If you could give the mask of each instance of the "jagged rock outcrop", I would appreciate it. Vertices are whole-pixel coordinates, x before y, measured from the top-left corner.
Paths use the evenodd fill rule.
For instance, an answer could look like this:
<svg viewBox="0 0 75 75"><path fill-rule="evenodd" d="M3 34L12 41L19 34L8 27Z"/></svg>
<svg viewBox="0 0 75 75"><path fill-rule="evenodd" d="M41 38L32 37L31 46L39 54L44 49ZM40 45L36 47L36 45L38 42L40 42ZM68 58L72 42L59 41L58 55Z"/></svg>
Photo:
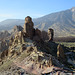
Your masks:
<svg viewBox="0 0 75 75"><path fill-rule="evenodd" d="M57 47L57 57L60 61L61 60L65 61L65 56L64 51L61 45L59 44Z"/></svg>
<svg viewBox="0 0 75 75"><path fill-rule="evenodd" d="M25 18L24 31L30 38L33 38L33 33L34 27L33 29L34 23L33 25L32 18L28 16Z"/></svg>
<svg viewBox="0 0 75 75"><path fill-rule="evenodd" d="M39 37L40 39L41 37L41 31L37 28L36 27L35 34L35 35Z"/></svg>
<svg viewBox="0 0 75 75"><path fill-rule="evenodd" d="M13 28L14 32L22 31L23 29L23 27L21 26L16 26L18 25L14 26L14 30Z"/></svg>
<svg viewBox="0 0 75 75"><path fill-rule="evenodd" d="M12 46L12 44L14 40L14 38L12 37L10 37L9 46Z"/></svg>
<svg viewBox="0 0 75 75"><path fill-rule="evenodd" d="M20 31L13 36L15 37L11 37L10 40L10 46L17 44L22 44L24 41L24 35L23 31Z"/></svg>
<svg viewBox="0 0 75 75"><path fill-rule="evenodd" d="M50 39L48 37L48 33L46 31L42 31L41 33L41 37L43 41Z"/></svg>
<svg viewBox="0 0 75 75"><path fill-rule="evenodd" d="M9 45L9 44L6 40L2 40L0 43L0 52L1 52L8 49Z"/></svg>
<svg viewBox="0 0 75 75"><path fill-rule="evenodd" d="M25 49L26 51L26 45L24 44L23 43L20 49L20 53L22 53Z"/></svg>
<svg viewBox="0 0 75 75"><path fill-rule="evenodd" d="M21 30L18 35L18 43L22 43L21 44L24 42L24 38L23 33Z"/></svg>
<svg viewBox="0 0 75 75"><path fill-rule="evenodd" d="M35 29L34 33L33 40L38 42L41 41L42 37L41 39L41 32L38 28L36 29Z"/></svg>
<svg viewBox="0 0 75 75"><path fill-rule="evenodd" d="M12 32L11 33L11 37L15 37L15 35L19 34L20 31L23 31L23 27L19 25L20 26L15 25Z"/></svg>
<svg viewBox="0 0 75 75"><path fill-rule="evenodd" d="M1 60L5 59L6 56L7 58L8 54L8 50L3 50L5 51L1 52L0 57Z"/></svg>
<svg viewBox="0 0 75 75"><path fill-rule="evenodd" d="M48 28L48 31L49 41L53 41L54 31L54 30L50 28L49 30Z"/></svg>

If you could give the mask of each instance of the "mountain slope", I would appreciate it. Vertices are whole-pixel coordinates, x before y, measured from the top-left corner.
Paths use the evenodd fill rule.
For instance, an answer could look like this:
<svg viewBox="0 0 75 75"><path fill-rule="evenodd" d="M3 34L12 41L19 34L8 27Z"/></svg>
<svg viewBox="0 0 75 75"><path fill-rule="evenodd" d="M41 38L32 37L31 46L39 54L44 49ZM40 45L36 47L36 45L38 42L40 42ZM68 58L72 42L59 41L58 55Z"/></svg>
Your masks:
<svg viewBox="0 0 75 75"><path fill-rule="evenodd" d="M33 21L36 29L37 28L38 28L42 30L46 30L47 32L48 28L53 28L55 33L55 36L75 36L75 7L72 8L64 11L63 11L50 14L39 18L33 19ZM7 30L12 29L14 25L19 25L23 26L24 22L24 20L16 19L10 19L0 22L0 30Z"/></svg>
<svg viewBox="0 0 75 75"><path fill-rule="evenodd" d="M53 28L55 32L56 35L59 36L70 36L75 35L75 8L74 8L64 11L59 12L50 14L40 18L35 19L34 22L36 26L34 27L37 27L41 29L42 30L46 30L47 32L48 28Z"/></svg>
<svg viewBox="0 0 75 75"><path fill-rule="evenodd" d="M12 29L15 25L23 25L24 24L24 20L18 19L9 19L5 20L1 22L0 23L0 30L8 30Z"/></svg>

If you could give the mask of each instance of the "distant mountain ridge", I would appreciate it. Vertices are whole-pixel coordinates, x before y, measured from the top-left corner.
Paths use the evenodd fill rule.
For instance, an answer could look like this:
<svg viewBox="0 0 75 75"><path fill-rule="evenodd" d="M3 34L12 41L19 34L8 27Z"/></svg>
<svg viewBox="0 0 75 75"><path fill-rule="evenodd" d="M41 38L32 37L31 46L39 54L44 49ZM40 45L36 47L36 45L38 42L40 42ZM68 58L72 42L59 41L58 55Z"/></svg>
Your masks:
<svg viewBox="0 0 75 75"><path fill-rule="evenodd" d="M21 25L21 27L24 23L24 20L18 19L8 19L6 20L5 20L1 22L0 23L0 30L8 30L12 29L15 25Z"/></svg>
<svg viewBox="0 0 75 75"><path fill-rule="evenodd" d="M56 35L59 36L75 36L75 8L71 8L71 9L63 11L50 14L35 20L34 20L36 27L40 28L42 31L43 29L47 31L49 27L50 28L53 28L55 32Z"/></svg>
<svg viewBox="0 0 75 75"><path fill-rule="evenodd" d="M41 30L46 30L46 32L49 28L53 28L55 33L55 36L75 36L75 7L72 8L67 10L54 13L50 14L47 15L36 19L33 19L33 20L35 27L35 28L39 28ZM16 19L10 19L0 22L0 30L7 30L12 29L14 25L19 25L23 26L24 24L24 20Z"/></svg>

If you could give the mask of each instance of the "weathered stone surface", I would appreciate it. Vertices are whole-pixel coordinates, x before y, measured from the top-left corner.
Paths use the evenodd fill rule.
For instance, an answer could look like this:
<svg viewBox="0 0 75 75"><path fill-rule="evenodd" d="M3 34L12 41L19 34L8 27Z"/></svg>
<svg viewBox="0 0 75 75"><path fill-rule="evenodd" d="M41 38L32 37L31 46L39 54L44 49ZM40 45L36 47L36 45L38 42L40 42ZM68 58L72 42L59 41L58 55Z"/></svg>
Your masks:
<svg viewBox="0 0 75 75"><path fill-rule="evenodd" d="M33 40L38 42L41 41L41 31L37 28L35 31L35 33L33 39Z"/></svg>
<svg viewBox="0 0 75 75"><path fill-rule="evenodd" d="M18 39L18 43L21 43L21 45L24 41L23 32L21 31L19 32L18 33L18 37L19 35Z"/></svg>
<svg viewBox="0 0 75 75"><path fill-rule="evenodd" d="M18 25L14 26L14 32L18 31L16 32L21 31L23 30L23 27L21 26L16 26Z"/></svg>
<svg viewBox="0 0 75 75"><path fill-rule="evenodd" d="M10 38L10 42L9 45L11 46L16 44L20 44L24 43L24 39L25 39L23 31L19 31L18 33L14 35L15 36Z"/></svg>
<svg viewBox="0 0 75 75"><path fill-rule="evenodd" d="M13 44L18 44L18 36L19 38L18 34L16 34L14 40Z"/></svg>
<svg viewBox="0 0 75 75"><path fill-rule="evenodd" d="M26 51L27 49L27 53L30 52L32 52L34 50L33 47L29 46L31 47L27 47Z"/></svg>
<svg viewBox="0 0 75 75"><path fill-rule="evenodd" d="M10 39L9 46L12 46L12 44L14 40L14 38L12 36Z"/></svg>
<svg viewBox="0 0 75 75"><path fill-rule="evenodd" d="M65 56L64 51L61 45L59 44L57 47L57 55L58 59L62 59L61 60L65 59Z"/></svg>
<svg viewBox="0 0 75 75"><path fill-rule="evenodd" d="M54 31L54 30L50 28L49 30L48 28L48 31L49 41L53 41Z"/></svg>
<svg viewBox="0 0 75 75"><path fill-rule="evenodd" d="M22 46L20 50L20 53L24 51L26 49L26 45L24 44L22 44Z"/></svg>
<svg viewBox="0 0 75 75"><path fill-rule="evenodd" d="M33 29L34 23L33 25L32 18L28 16L25 18L24 31L31 39L33 36Z"/></svg>
<svg viewBox="0 0 75 75"><path fill-rule="evenodd" d="M37 28L36 27L35 34L35 35L39 36L40 39L41 37L41 31Z"/></svg>
<svg viewBox="0 0 75 75"><path fill-rule="evenodd" d="M0 59L4 59L7 55L8 57L8 50L4 50L4 51L0 53Z"/></svg>
<svg viewBox="0 0 75 75"><path fill-rule="evenodd" d="M43 41L48 40L48 33L46 31L42 31L41 33L41 37Z"/></svg>
<svg viewBox="0 0 75 75"><path fill-rule="evenodd" d="M0 52L1 52L8 49L9 45L7 41L6 40L2 40L0 43Z"/></svg>

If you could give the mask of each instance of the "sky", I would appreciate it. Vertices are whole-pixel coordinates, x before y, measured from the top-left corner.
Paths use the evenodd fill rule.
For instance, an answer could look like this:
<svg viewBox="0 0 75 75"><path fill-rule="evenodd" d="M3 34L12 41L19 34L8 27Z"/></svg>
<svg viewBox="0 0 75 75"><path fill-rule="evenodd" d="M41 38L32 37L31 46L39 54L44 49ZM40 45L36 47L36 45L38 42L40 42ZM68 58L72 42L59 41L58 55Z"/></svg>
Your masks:
<svg viewBox="0 0 75 75"><path fill-rule="evenodd" d="M72 8L73 7L75 7L75 0L0 0L0 22L7 19L23 19L27 16L31 16L32 18L36 18L41 17L48 14L61 11Z"/></svg>

